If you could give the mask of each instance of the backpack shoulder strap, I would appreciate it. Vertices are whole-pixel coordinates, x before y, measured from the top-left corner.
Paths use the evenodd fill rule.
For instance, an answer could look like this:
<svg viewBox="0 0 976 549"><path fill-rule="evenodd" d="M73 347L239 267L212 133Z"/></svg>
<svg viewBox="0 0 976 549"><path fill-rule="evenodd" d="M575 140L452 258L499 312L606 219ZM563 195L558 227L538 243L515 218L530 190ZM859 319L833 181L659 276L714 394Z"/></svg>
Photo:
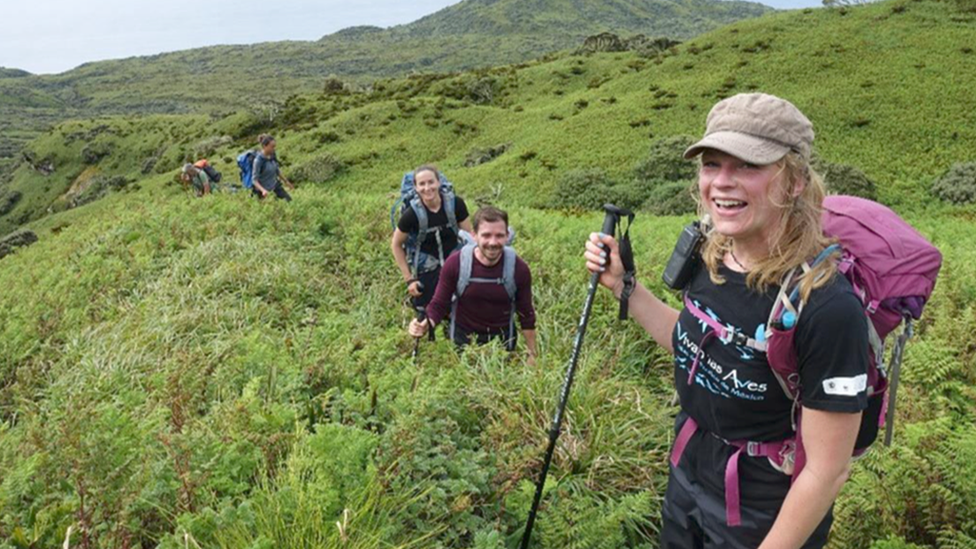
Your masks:
<svg viewBox="0 0 976 549"><path fill-rule="evenodd" d="M470 244L464 246L460 252L459 258L460 262L459 273L455 294L457 298L461 297L468 286L470 284L474 258L474 245Z"/></svg>
<svg viewBox="0 0 976 549"><path fill-rule="evenodd" d="M512 302L516 301L517 288L515 278L515 273L517 262L517 256L514 248L507 246L504 248L503 265L503 274L502 278L503 284Z"/></svg>
<svg viewBox="0 0 976 549"><path fill-rule="evenodd" d="M456 196L451 185L442 183L441 193L442 197L442 204L450 227L455 234L459 233L459 228L456 216Z"/></svg>
<svg viewBox="0 0 976 549"><path fill-rule="evenodd" d="M403 198L401 197L396 199L391 208L390 213L390 219L392 228L397 229L398 225L397 213L403 204Z"/></svg>
<svg viewBox="0 0 976 549"><path fill-rule="evenodd" d="M426 209L418 196L414 196L409 199L409 205L416 215L418 224L418 246L423 243L429 230L429 220Z"/></svg>

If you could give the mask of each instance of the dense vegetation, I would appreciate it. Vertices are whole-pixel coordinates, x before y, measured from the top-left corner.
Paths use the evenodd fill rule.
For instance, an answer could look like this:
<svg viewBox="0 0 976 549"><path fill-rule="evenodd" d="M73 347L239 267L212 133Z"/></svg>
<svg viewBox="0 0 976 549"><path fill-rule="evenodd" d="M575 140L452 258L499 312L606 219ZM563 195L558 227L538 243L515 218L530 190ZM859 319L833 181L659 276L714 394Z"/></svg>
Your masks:
<svg viewBox="0 0 976 549"><path fill-rule="evenodd" d="M23 71L0 69L0 166L14 156L21 145L58 120L106 115L160 113L225 113L243 109L270 117L290 93L319 91L330 73L363 85L377 77L408 74L415 71L450 71L529 60L548 52L578 46L586 36L607 31L684 39L740 19L759 15L771 9L757 3L734 0L617 0L613 2L583 2L563 0L505 0L489 2L466 0L407 25L390 28L355 27L324 37L317 42L291 41L242 46L218 46L138 58L89 63L62 74L50 76L28 76Z"/></svg>
<svg viewBox="0 0 976 549"><path fill-rule="evenodd" d="M686 184L688 166L668 161L666 152L699 133L710 104L737 91L761 89L793 99L816 123L820 160L901 213L942 250L946 266L906 357L895 443L860 460L839 502L831 548L976 547L976 345L976 216L971 205L941 196L946 177L966 179L976 132L969 97L976 84L975 56L964 51L976 36L976 16L943 2L897 0L862 7L775 14L718 29L661 55L646 57L634 52L551 56L541 62L462 73L383 80L369 94L341 91L294 96L270 127L246 112L228 117L186 116L114 117L62 124L27 147L33 166L19 165L5 191L22 193L2 222L8 230L24 219L41 240L0 261L0 548L59 547L68 536L72 547L418 547L514 548L519 537L585 285L579 242L601 221L559 188L588 180L653 209L647 189ZM598 301L539 523L537 548L654 548L673 415L670 361L633 323L617 323L614 304L604 291ZM411 362L404 293L388 252L388 207L403 170L428 160L438 161L469 201L497 203L512 210L520 252L534 268L542 358L534 368L489 347L457 357L445 341L423 345L418 363ZM286 171L304 174L293 204L259 204L240 193L194 199L172 179L182 161L203 154L233 180L232 158L262 130L277 134ZM663 296L660 272L686 216L656 216L643 209L633 230L641 280ZM102 198L74 207L71 200L94 188Z"/></svg>

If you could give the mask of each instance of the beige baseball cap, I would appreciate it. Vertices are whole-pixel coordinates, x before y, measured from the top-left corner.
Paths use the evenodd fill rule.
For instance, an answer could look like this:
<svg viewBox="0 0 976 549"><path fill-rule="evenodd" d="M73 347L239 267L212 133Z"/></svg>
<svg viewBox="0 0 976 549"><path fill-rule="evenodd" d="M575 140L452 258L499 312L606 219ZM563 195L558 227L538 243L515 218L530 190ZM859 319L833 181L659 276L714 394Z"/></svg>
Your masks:
<svg viewBox="0 0 976 549"><path fill-rule="evenodd" d="M701 140L686 150L683 157L690 159L702 153L704 149L715 149L754 164L765 165L778 161L791 150L798 152L805 159L809 159L814 135L812 123L790 102L771 95L760 93L751 93L732 96L717 103L711 110L707 118L705 135Z"/></svg>

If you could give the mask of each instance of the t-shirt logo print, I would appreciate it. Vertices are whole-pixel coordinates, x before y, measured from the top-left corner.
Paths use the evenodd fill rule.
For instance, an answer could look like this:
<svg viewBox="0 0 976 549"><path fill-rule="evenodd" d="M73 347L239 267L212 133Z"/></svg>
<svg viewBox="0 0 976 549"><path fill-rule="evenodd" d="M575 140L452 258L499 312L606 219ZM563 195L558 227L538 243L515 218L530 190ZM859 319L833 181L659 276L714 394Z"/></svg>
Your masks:
<svg viewBox="0 0 976 549"><path fill-rule="evenodd" d="M745 378L742 371L733 365L720 364L707 349L699 349L699 343L689 336L687 329L680 322L676 325L677 345L676 361L681 370L688 371L697 354L701 353L700 365L694 376L694 382L714 394L727 398L735 398L753 401L764 401L768 384ZM756 357L752 350L737 344L733 344L741 359L748 360ZM708 307L701 308L717 322L722 323L721 319ZM701 332L704 335L710 328L702 320L696 320ZM715 339L708 345L730 345L731 342Z"/></svg>

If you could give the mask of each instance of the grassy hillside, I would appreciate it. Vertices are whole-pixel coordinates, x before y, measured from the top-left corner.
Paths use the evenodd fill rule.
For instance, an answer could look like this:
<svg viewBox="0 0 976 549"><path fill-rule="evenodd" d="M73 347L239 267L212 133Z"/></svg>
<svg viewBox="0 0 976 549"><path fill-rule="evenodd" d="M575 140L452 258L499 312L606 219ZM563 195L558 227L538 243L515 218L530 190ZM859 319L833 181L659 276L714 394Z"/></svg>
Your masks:
<svg viewBox="0 0 976 549"><path fill-rule="evenodd" d="M413 71L451 71L527 60L555 50L577 47L586 36L606 31L678 38L687 38L736 20L759 15L771 9L753 2L706 0L620 0L600 3L559 0L509 0L493 1L467 0L412 23L387 29L355 28L327 36L316 42L290 41L241 46L218 46L151 56L86 64L60 75L24 77L19 71L0 72L0 114L20 130L49 128L34 116L59 120L115 114L226 112L245 109L264 114L293 93L320 90L326 77L333 73L351 81L367 82L376 77L407 74ZM6 150L25 141L0 125L0 162Z"/></svg>
<svg viewBox="0 0 976 549"><path fill-rule="evenodd" d="M973 36L973 14L957 13L949 4L909 3L848 12L820 10L775 14L723 28L663 54L645 57L633 52L584 56L554 55L545 61L454 75L425 75L376 83L371 93L311 94L292 98L277 115L286 160L298 165L312 161L325 149L350 169L334 184L359 186L362 176L384 188L391 176L421 158L434 160L449 168L461 167L471 151L512 143L497 161L466 169L456 176L469 188L483 194L502 181L512 197L540 207L551 201L555 181L570 168L602 167L615 179L627 179L654 137L699 133L702 119L716 99L742 90L765 89L790 97L817 123L819 152L825 160L856 165L877 182L883 202L906 207L922 207L929 182L954 163L974 158L970 144L976 139L976 115L967 101L976 76L976 57L966 48ZM23 197L0 221L0 234L46 213L84 170L91 168L137 180L152 157L161 156L151 169L160 174L199 154L222 160L249 146L262 123L259 116L244 112L219 121L187 124L173 117L165 134L131 130L131 122L120 122L119 132L103 131L90 143L68 124L26 148L36 160L51 159L57 171L47 177L22 164L2 190ZM93 164L85 164L83 148L119 148ZM215 154L204 145L226 136L235 143ZM90 125L112 127L110 118ZM600 143L599 147L579 146L585 142ZM221 168L236 171L228 160Z"/></svg>
<svg viewBox="0 0 976 549"><path fill-rule="evenodd" d="M576 168L596 169L652 207L644 185L633 185L637 165L670 137L700 134L707 110L720 96L755 88L788 97L813 119L823 160L857 166L876 182L879 199L893 206L941 248L947 263L906 358L895 444L859 461L836 510L832 548L971 547L976 539L975 349L971 343L976 324L976 217L971 206L943 205L928 194L931 181L956 162L974 160L971 111L973 18L942 2L899 0L846 10L781 13L724 27L655 58L629 53L555 56L539 62L461 74L380 81L369 94L302 95L290 101L270 129L245 114L224 118L159 116L66 123L27 147L36 161L51 160L57 171L47 177L22 165L11 182L23 195L9 216L68 205L67 191L101 177L126 180L103 198L29 223L41 242L0 260L0 264L0 548L61 545L70 526L75 547L471 547L497 549L516 546L585 288L579 242L601 222L597 214L574 215L548 209ZM615 304L603 291L597 304L538 528L538 548L654 547L673 416L670 361L634 323L617 323ZM535 368L489 347L457 357L443 339L423 346L418 364L411 362L403 287L389 257L389 204L403 170L432 159L441 165L467 199L509 207L519 232L518 249L533 267L542 357ZM259 204L238 193L195 200L171 181L181 161L203 151L232 179L231 158L261 131L276 133L287 171L303 181L292 204ZM659 273L685 217L652 215L642 210L633 231L641 280L663 296Z"/></svg>

